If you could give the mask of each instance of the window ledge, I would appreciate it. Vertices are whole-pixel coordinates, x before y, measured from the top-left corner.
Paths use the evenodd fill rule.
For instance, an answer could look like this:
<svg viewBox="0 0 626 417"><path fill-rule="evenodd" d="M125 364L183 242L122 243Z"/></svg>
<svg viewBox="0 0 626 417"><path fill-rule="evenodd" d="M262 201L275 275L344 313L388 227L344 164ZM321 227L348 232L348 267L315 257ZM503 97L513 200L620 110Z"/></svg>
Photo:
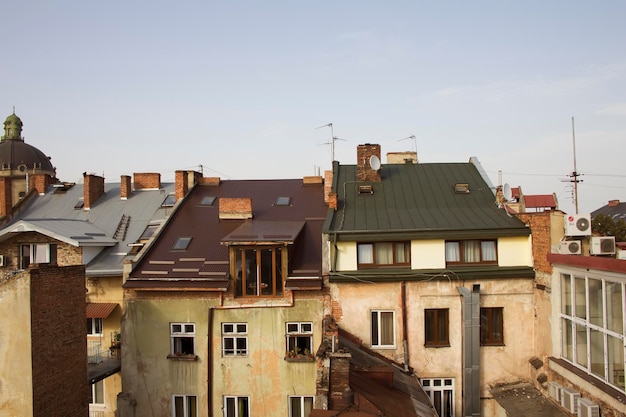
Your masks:
<svg viewBox="0 0 626 417"><path fill-rule="evenodd" d="M302 355L300 356L292 357L288 356L284 357L284 360L288 362L314 362L316 359L312 356L306 356Z"/></svg>
<svg viewBox="0 0 626 417"><path fill-rule="evenodd" d="M503 343L485 343L480 345L482 347L504 347L507 346Z"/></svg>
<svg viewBox="0 0 626 417"><path fill-rule="evenodd" d="M424 347L427 348L448 348L452 346L449 344L433 345L435 344L425 344Z"/></svg>
<svg viewBox="0 0 626 417"><path fill-rule="evenodd" d="M195 355L174 355L170 354L166 356L168 360L182 361L197 361L199 356Z"/></svg>

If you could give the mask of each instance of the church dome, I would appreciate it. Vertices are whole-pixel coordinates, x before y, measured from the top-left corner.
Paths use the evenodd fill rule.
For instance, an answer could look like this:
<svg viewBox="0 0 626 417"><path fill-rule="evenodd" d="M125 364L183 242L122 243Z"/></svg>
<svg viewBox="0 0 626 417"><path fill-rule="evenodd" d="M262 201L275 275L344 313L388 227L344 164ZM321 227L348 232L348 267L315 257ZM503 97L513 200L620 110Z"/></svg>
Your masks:
<svg viewBox="0 0 626 417"><path fill-rule="evenodd" d="M4 123L4 134L1 139L0 144L0 170L9 170L24 174L29 173L45 171L54 175L55 170L48 156L35 147L25 143L21 135L23 125L21 119L14 113L7 117Z"/></svg>

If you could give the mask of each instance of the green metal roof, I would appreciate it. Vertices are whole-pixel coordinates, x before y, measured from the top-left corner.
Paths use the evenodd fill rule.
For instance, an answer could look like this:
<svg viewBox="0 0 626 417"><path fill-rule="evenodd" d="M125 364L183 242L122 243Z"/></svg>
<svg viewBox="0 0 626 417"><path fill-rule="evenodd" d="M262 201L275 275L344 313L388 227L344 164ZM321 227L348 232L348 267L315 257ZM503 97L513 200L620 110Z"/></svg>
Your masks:
<svg viewBox="0 0 626 417"><path fill-rule="evenodd" d="M522 221L497 206L494 191L473 163L408 163L402 164L387 164L380 168L381 182L369 182L357 181L357 166L334 164L332 191L338 194L338 206L336 210L330 210L324 229L338 240L364 241L369 240L432 238L446 239L489 238L530 235L530 230ZM468 184L469 192L456 192L455 184ZM361 186L371 186L372 193L359 193Z"/></svg>

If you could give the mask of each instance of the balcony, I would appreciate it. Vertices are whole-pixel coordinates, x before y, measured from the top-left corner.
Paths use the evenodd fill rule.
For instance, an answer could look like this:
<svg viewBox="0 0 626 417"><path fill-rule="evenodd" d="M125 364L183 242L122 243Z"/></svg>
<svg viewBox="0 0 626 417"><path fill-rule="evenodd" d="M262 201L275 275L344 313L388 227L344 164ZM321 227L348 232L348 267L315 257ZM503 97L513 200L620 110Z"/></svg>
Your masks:
<svg viewBox="0 0 626 417"><path fill-rule="evenodd" d="M109 376L121 371L121 345L118 345L114 348L103 349L102 344L100 343L91 343L88 347L87 366L89 383L93 384L108 377Z"/></svg>

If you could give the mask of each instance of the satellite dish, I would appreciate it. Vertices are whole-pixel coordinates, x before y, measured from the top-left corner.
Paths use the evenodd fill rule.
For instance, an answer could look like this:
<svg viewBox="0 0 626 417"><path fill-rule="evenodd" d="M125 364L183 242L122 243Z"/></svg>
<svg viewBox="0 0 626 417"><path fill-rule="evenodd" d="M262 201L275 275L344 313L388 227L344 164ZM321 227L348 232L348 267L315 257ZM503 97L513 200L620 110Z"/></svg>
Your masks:
<svg viewBox="0 0 626 417"><path fill-rule="evenodd" d="M506 182L503 186L503 197L507 200L505 201L510 201L512 198L512 191L510 185L507 183Z"/></svg>
<svg viewBox="0 0 626 417"><path fill-rule="evenodd" d="M371 155L369 161L370 166L374 171L378 171L380 169L381 165L379 158L375 155Z"/></svg>

